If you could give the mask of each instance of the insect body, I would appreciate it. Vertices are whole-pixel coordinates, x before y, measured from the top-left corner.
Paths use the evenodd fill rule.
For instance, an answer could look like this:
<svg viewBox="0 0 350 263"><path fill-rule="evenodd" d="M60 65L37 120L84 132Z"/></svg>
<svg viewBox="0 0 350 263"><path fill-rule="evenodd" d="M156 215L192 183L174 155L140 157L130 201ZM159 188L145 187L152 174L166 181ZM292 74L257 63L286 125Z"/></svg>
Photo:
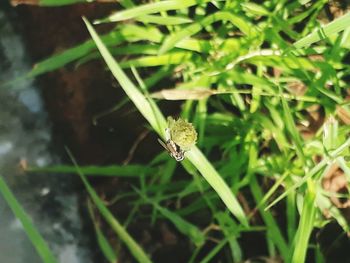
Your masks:
<svg viewBox="0 0 350 263"><path fill-rule="evenodd" d="M169 152L170 156L174 158L175 160L179 162L183 160L184 160L185 156L184 153L186 152L183 150L171 139L169 127L165 130L166 131L165 138L166 136L166 140L165 144L162 140L158 139L159 143Z"/></svg>

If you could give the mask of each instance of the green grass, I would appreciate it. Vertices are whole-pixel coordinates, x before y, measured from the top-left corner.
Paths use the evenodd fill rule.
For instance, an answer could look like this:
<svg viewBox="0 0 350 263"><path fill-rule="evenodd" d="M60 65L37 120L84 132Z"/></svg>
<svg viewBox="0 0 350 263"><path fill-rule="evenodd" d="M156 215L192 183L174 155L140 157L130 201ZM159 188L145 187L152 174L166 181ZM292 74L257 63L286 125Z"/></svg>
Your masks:
<svg viewBox="0 0 350 263"><path fill-rule="evenodd" d="M0 192L17 218L21 223L25 232L35 248L38 254L44 263L54 263L58 262L52 252L43 238L40 234L36 227L33 223L31 219L26 213L16 199L12 192L7 185L4 179L0 175Z"/></svg>
<svg viewBox="0 0 350 263"><path fill-rule="evenodd" d="M329 22L324 11L327 1L265 1L261 4L245 1L172 1L168 0L139 5L131 1L120 1L124 9L97 20L94 26L84 17L84 21L92 39L36 64L26 77L33 77L56 69L70 63L78 65L102 58L125 94L145 120L150 130L163 139L166 126L165 117L158 106L159 100L179 100L182 106L179 115L194 123L199 135L198 145L185 154L187 159L178 165L163 152L147 164L133 164L125 166L88 167L56 166L40 170L62 173L78 171L96 207L138 262L151 262L153 256L146 253L128 233L128 225L146 217L152 225L164 219L193 245L189 262L208 262L219 256L222 262L238 262L249 259L249 248L242 237L248 232L264 237L266 241L256 244L266 248L265 257L280 256L284 262L307 262L309 252L316 246L316 262L324 261L315 242L315 233L330 220L323 216L325 209L347 232L349 227L345 218L323 189L322 181L333 164L337 164L344 173L345 178L350 182L349 153L349 127L344 122L337 108L349 113L349 104L346 99L350 69L347 59L350 45L350 13ZM133 201L129 217L122 223L108 210L84 176L118 176L132 184L132 189L115 197L119 202ZM95 224L96 233L101 249L111 263L118 255L104 237L99 227ZM114 23L114 30L104 35L98 35L99 23ZM187 176L179 181L177 177L176 166L181 164ZM175 84L165 87L156 86L161 79ZM151 207L148 214L139 214L139 207ZM204 249L214 238L215 244L209 252ZM197 215L207 215L201 221ZM41 171L33 168L32 173Z"/></svg>

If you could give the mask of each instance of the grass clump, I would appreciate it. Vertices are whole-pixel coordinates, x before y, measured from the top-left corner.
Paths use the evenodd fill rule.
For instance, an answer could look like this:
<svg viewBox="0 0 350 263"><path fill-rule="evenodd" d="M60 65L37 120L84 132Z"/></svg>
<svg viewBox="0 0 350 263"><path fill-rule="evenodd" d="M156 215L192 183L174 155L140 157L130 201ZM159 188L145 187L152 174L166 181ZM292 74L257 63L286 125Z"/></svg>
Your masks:
<svg viewBox="0 0 350 263"><path fill-rule="evenodd" d="M250 258L243 236L248 232L265 237L261 245L267 248L264 256L281 259L285 262L323 262L319 247L311 236L331 220L337 221L344 231L349 231L347 220L341 212L339 206L329 199L323 181L333 175L329 172L337 165L346 183L349 177L349 104L346 99L349 70L348 58L350 38L349 13L335 19L328 19L324 11L327 1L266 1L259 3L244 1L173 1L169 0L139 5L130 1L121 1L124 9L94 23L115 23L115 30L100 37L88 20L83 19L99 51L97 52L91 40L37 64L29 76L35 76L49 70L74 62L79 63L102 57L126 94L146 120L152 130L164 139L167 123L155 99L182 100L182 110L179 115L193 122L198 134L198 147L191 145L182 164L189 175L183 184L174 179L175 163L163 154L155 157L140 178L140 183L131 193L135 202L135 211L141 205L151 205L153 211L147 215L152 222L162 219L170 222L181 235L187 235L195 247L188 262L208 262L220 254L222 262L239 262ZM139 261L147 262L151 260L133 240L128 247ZM82 173L80 174L95 203L105 216L113 218L112 214L106 212ZM189 222L188 218L204 212L208 214L205 228L198 226L203 222ZM165 77L177 85L163 89L154 84ZM157 80L144 77L145 69L149 69L156 75L161 72ZM167 202L181 204L185 199L187 204L176 208L166 207ZM204 250L214 237L215 244L209 252ZM128 235L118 222L117 234ZM137 222L139 215L135 212L129 220ZM133 76L138 82L138 86L131 80ZM345 198L349 198L347 183ZM150 178L149 171L155 171ZM83 167L80 171L89 170Z"/></svg>

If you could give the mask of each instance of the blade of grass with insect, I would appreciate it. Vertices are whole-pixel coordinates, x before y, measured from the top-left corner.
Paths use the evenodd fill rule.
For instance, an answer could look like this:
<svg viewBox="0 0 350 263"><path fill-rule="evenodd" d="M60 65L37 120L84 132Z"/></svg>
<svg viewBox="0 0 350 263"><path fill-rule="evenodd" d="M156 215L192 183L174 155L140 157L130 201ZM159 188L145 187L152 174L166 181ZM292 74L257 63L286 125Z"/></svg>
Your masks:
<svg viewBox="0 0 350 263"><path fill-rule="evenodd" d="M119 222L108 209L88 181L80 169L73 156L70 151L66 149L68 154L72 161L76 169L76 170L92 200L104 218L115 232L119 238L123 241L128 248L130 252L138 262L143 263L153 263L147 255L134 239L131 237L127 231Z"/></svg>
<svg viewBox="0 0 350 263"><path fill-rule="evenodd" d="M116 22L131 19L145 15L157 13L164 11L182 9L198 4L198 1L194 0L167 0L165 1L161 1L142 5L133 7L123 11L117 12L104 19L96 20L95 19L94 24L113 22ZM201 3L209 2L209 0L202 0Z"/></svg>
<svg viewBox="0 0 350 263"><path fill-rule="evenodd" d="M316 42L324 39L332 35L340 32L344 30L350 26L350 12L334 20L328 24L320 28L299 40L293 44L295 48L299 49L304 48Z"/></svg>
<svg viewBox="0 0 350 263"><path fill-rule="evenodd" d="M316 189L314 184L310 178L307 182L307 191L303 203L303 207L299 224L295 238L294 243L294 248L292 253L292 257L290 262L295 263L305 262L306 255L308 248L309 239L315 222L316 210L315 202L316 194Z"/></svg>
<svg viewBox="0 0 350 263"><path fill-rule="evenodd" d="M205 238L204 234L194 225L187 221L181 217L176 213L169 210L168 209L161 206L156 202L149 198L140 191L138 189L134 188L135 191L141 196L143 201L145 201L153 206L165 217L172 222L179 232L189 237L196 246L201 246L204 244Z"/></svg>
<svg viewBox="0 0 350 263"><path fill-rule="evenodd" d="M93 209L92 204L90 200L88 200L87 204L89 213L93 223L97 239L98 244L101 249L102 252L106 259L111 263L115 263L118 261L118 257L115 251L112 247L108 240L103 233L98 223L95 218Z"/></svg>
<svg viewBox="0 0 350 263"><path fill-rule="evenodd" d="M35 248L39 256L40 256L44 263L56 263L58 262L47 244L37 229L32 222L30 218L18 202L12 192L7 185L4 179L0 175L0 191L3 197L15 215L17 219L22 223L23 228L31 242Z"/></svg>
<svg viewBox="0 0 350 263"><path fill-rule="evenodd" d="M156 169L152 168L148 166L138 165L126 165L120 166L115 165L111 166L83 166L79 168L85 175L100 176L105 176L128 177L138 177L140 174L151 175L155 173ZM77 173L77 169L73 166L65 165L57 165L59 166L37 167L29 167L26 172L52 173Z"/></svg>
<svg viewBox="0 0 350 263"><path fill-rule="evenodd" d="M89 22L84 17L84 21L101 54L111 71L126 93L134 103L137 108L150 124L155 131L164 139L165 135L164 132L167 125L164 117L156 105L150 98L146 98L134 85L121 69L99 37ZM242 208L228 186L211 164L197 147L193 147L193 149L187 153L187 157L200 172L206 180L213 188L221 198L227 207L237 218L243 225L248 225L248 222Z"/></svg>

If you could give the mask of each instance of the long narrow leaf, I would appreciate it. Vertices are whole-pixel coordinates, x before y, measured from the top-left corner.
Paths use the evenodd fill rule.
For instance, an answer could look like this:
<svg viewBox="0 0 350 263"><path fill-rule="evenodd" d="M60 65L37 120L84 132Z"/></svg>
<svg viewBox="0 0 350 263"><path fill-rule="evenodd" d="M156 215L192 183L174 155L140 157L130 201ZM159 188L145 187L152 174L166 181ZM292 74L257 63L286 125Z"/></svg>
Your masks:
<svg viewBox="0 0 350 263"><path fill-rule="evenodd" d="M22 4L32 5L45 6L59 6L70 5L74 4L86 2L85 3L96 1L94 0L39 0L35 1L21 0L12 0L11 3L14 6Z"/></svg>
<svg viewBox="0 0 350 263"><path fill-rule="evenodd" d="M144 15L146 16L141 16L136 19L144 23L152 23L162 25L176 25L181 24L188 23L192 22L192 20L188 18L171 16L164 17L160 16L152 15Z"/></svg>
<svg viewBox="0 0 350 263"><path fill-rule="evenodd" d="M201 246L204 244L205 238L204 234L198 229L198 227L187 221L177 214L178 213L173 212L166 208L161 206L156 202L152 200L146 196L141 192L139 190L135 189L142 198L147 202L153 205L162 215L170 220L176 227L180 232L189 237L196 246Z"/></svg>
<svg viewBox="0 0 350 263"><path fill-rule="evenodd" d="M295 48L303 48L308 46L318 41L326 38L333 34L337 33L342 31L350 26L350 12L338 18L326 25L308 35L294 43Z"/></svg>
<svg viewBox="0 0 350 263"><path fill-rule="evenodd" d="M199 2L198 1L192 0L170 0L166 1L161 1L138 6L122 11L113 14L107 18L95 21L96 24L100 23L111 22L115 22L130 19L141 16L143 16L148 14L152 14L164 11L181 9L195 5ZM200 2L207 2L210 0L203 0Z"/></svg>
<svg viewBox="0 0 350 263"><path fill-rule="evenodd" d="M102 252L106 258L110 263L114 263L118 261L118 257L115 251L110 243L100 228L100 226L96 220L92 206L92 204L90 200L87 203L90 216L91 216L94 226L97 240L98 244L100 247Z"/></svg>
<svg viewBox="0 0 350 263"><path fill-rule="evenodd" d="M86 25L100 52L112 73L119 82L121 86L138 109L151 125L154 130L162 137L164 137L164 131L166 127L166 122L164 117L154 102L149 98L147 98L139 91L122 70L119 65L114 59L89 22L84 18ZM193 149L188 153L187 157L201 173L207 181L217 193L228 208L238 219L243 225L248 225L248 223L242 208L233 194L231 190L220 176L213 166L211 165L203 154L197 147L193 147Z"/></svg>
<svg viewBox="0 0 350 263"><path fill-rule="evenodd" d="M131 253L135 258L138 262L143 263L152 263L152 262L147 255L143 250L129 234L127 231L119 222L108 209L92 187L91 186L86 178L75 161L73 157L69 151L68 152L76 168L78 174L86 188L91 198L102 215L112 228L118 236L126 245Z"/></svg>
<svg viewBox="0 0 350 263"><path fill-rule="evenodd" d="M0 175L0 191L9 206L16 216L18 220L20 220L25 231L28 237L31 241L44 263L55 263L57 262L50 249L47 244L38 231L34 225L29 217L18 202L13 194L2 177Z"/></svg>
<svg viewBox="0 0 350 263"><path fill-rule="evenodd" d="M130 165L120 166L115 165L111 166L83 166L79 168L85 175L102 176L106 176L129 177L139 177L140 173L147 174L153 174L155 171L155 169L146 166L140 165ZM75 166L63 165L57 165L59 166L40 167L36 167L27 169L26 171L31 172L59 173L77 173Z"/></svg>
<svg viewBox="0 0 350 263"><path fill-rule="evenodd" d="M282 256L285 260L288 258L288 251L289 251L287 243L284 238L276 221L271 212L267 211L262 210L264 209L259 209L259 210L264 221L267 226L270 236L271 239L274 244L279 250ZM251 184L250 184L253 195L256 202L257 204L263 197L263 195L255 175L254 174L251 178Z"/></svg>
<svg viewBox="0 0 350 263"><path fill-rule="evenodd" d="M206 17L197 23L193 23L190 25L168 37L164 42L162 46L159 51L159 54L162 54L174 47L178 42L191 36L195 34L205 27L217 21L222 21L220 20L228 21L232 23L244 33L249 36L254 36L257 32L253 25L251 25L240 17L229 12L218 12Z"/></svg>
<svg viewBox="0 0 350 263"><path fill-rule="evenodd" d="M296 235L295 244L295 248L293 252L292 261L290 262L294 263L305 262L306 252L307 252L309 239L312 231L316 213L315 198L316 196L315 187L310 179L308 182L308 190L304 199L303 209L302 210L300 222Z"/></svg>

